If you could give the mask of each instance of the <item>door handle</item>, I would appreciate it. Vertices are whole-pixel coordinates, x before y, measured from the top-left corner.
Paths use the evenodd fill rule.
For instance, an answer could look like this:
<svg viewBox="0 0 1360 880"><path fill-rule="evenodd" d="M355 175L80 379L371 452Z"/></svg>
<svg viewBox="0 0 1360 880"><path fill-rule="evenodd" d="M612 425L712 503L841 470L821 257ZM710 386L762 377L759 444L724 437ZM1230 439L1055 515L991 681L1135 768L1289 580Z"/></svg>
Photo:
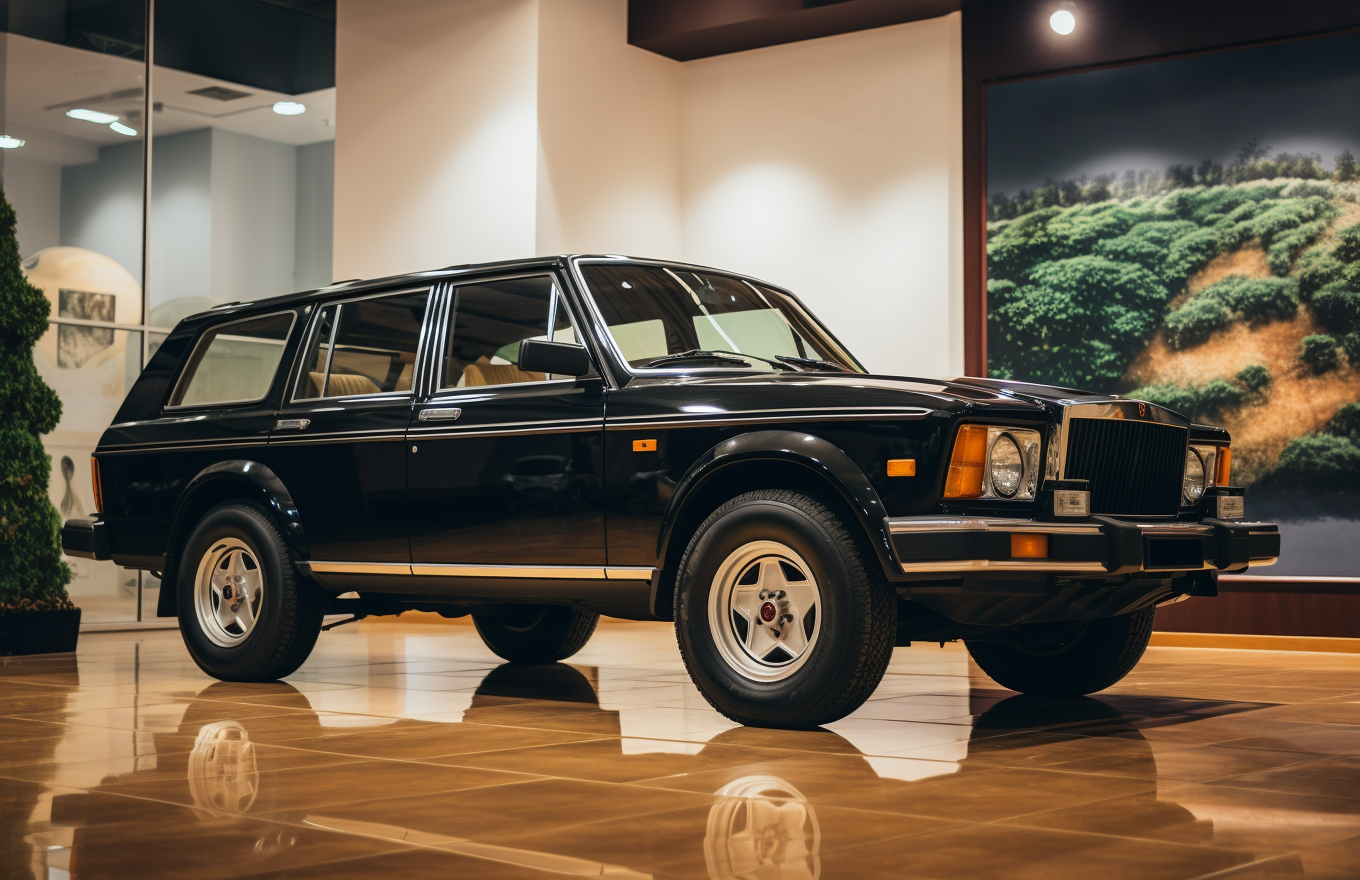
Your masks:
<svg viewBox="0 0 1360 880"><path fill-rule="evenodd" d="M293 418L291 419L281 419L276 422L275 430L301 430L306 428L310 425L310 420L305 418Z"/></svg>
<svg viewBox="0 0 1360 880"><path fill-rule="evenodd" d="M418 417L418 421L424 422L429 421L451 421L456 420L461 417L462 412L461 408L442 408L426 409L419 412Z"/></svg>

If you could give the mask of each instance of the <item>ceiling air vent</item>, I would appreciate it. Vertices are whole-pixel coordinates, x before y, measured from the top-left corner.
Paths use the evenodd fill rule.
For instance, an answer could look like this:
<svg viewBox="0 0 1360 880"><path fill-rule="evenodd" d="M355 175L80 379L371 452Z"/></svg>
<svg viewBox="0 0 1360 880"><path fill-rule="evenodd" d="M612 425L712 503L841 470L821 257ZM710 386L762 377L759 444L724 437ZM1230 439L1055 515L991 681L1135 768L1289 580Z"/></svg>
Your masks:
<svg viewBox="0 0 1360 880"><path fill-rule="evenodd" d="M230 101L250 96L251 93L234 89L218 86L210 86L187 92L190 94L220 101Z"/></svg>

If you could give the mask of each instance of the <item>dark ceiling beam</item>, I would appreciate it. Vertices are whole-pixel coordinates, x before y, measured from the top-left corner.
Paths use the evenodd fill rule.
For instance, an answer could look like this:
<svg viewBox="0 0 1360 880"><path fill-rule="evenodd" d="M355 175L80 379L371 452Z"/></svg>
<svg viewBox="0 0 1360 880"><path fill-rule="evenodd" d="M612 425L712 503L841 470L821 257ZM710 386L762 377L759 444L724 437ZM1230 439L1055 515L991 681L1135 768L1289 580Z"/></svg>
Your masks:
<svg viewBox="0 0 1360 880"><path fill-rule="evenodd" d="M680 61L684 61L925 19L957 11L963 4L962 0L628 0L628 43Z"/></svg>

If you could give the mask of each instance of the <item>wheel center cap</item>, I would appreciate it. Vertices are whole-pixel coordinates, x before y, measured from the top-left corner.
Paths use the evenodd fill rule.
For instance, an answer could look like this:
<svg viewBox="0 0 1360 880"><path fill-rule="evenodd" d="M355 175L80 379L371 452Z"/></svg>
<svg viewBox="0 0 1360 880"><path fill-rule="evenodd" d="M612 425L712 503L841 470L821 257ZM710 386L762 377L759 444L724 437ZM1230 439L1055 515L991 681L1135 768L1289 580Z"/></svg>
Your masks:
<svg viewBox="0 0 1360 880"><path fill-rule="evenodd" d="M764 622L771 622L775 619L777 612L776 606L771 602L767 601L761 605L759 613L761 618Z"/></svg>

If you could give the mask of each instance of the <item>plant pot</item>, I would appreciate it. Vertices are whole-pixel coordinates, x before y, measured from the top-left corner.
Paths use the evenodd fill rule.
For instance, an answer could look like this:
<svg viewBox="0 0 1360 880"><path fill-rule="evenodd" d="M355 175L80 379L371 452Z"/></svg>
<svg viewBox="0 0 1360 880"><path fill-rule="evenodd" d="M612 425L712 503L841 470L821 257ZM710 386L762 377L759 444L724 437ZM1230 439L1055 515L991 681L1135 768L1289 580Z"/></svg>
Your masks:
<svg viewBox="0 0 1360 880"><path fill-rule="evenodd" d="M0 614L0 656L42 654L72 652L76 649L82 610L77 608L69 610L48 610Z"/></svg>

